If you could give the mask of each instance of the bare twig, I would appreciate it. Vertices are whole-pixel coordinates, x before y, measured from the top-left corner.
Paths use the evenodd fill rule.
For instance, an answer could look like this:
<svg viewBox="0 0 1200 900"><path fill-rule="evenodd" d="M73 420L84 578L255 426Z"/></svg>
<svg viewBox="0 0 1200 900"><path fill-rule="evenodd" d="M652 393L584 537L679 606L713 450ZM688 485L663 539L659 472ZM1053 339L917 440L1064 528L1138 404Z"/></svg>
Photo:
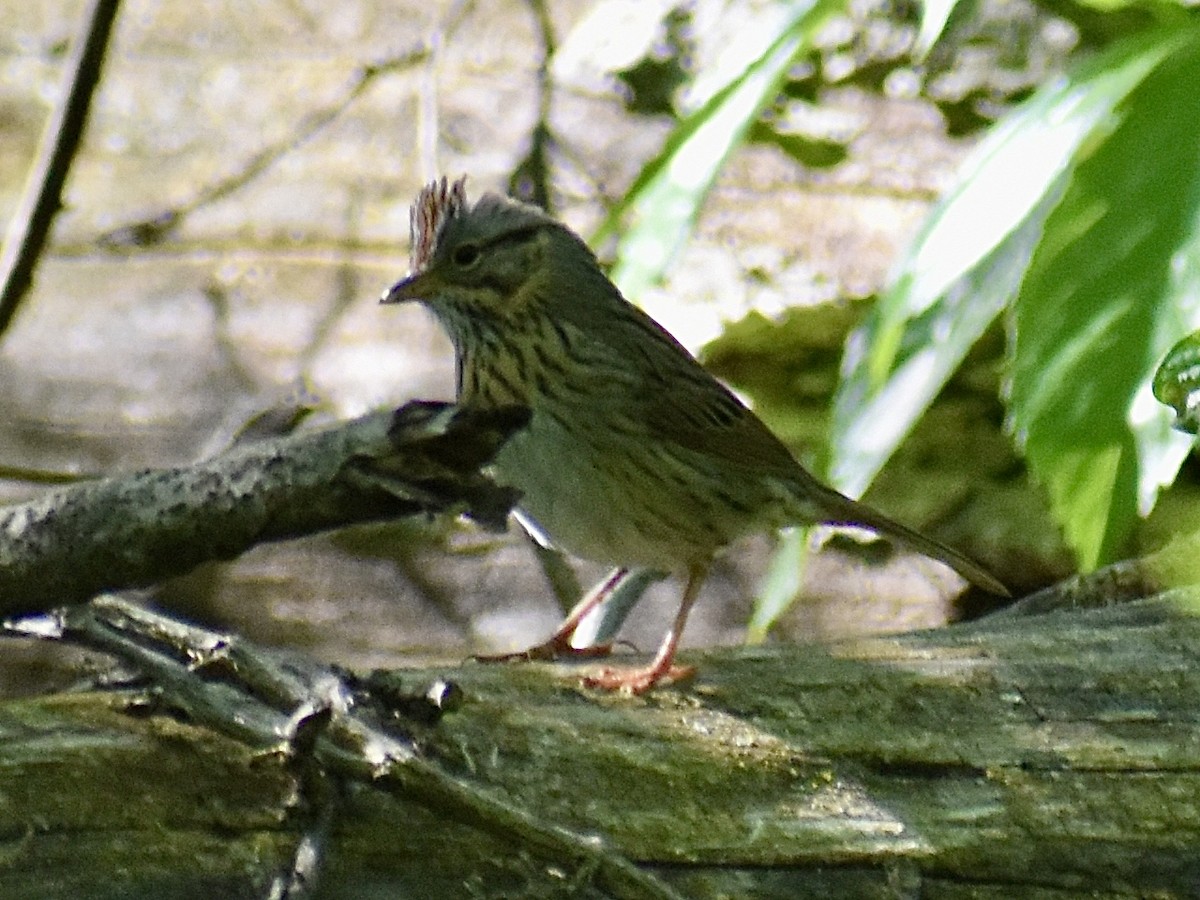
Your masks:
<svg viewBox="0 0 1200 900"><path fill-rule="evenodd" d="M72 53L64 74L65 90L57 108L47 123L38 152L38 158L28 177L24 192L8 228L0 256L0 334L4 333L32 282L33 273L49 233L51 224L62 204L61 195L72 161L82 139L94 90L100 79L104 56L120 0L92 0L86 12L84 27L72 46Z"/></svg>

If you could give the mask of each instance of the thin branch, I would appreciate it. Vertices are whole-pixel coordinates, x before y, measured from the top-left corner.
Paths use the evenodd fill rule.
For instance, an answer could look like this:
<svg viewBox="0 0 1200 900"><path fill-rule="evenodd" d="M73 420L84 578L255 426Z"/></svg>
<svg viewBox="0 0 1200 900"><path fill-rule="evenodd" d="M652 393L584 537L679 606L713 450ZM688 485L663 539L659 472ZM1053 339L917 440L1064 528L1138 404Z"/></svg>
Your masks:
<svg viewBox="0 0 1200 900"><path fill-rule="evenodd" d="M501 529L516 493L497 486L478 472L513 431L527 423L529 411L515 407L488 413L470 412L442 403L410 403L394 413L376 413L332 428L236 446L221 455L192 466L138 472L58 489L24 504L0 509L0 614L6 615L83 600L99 591L144 586L187 571L208 560L232 558L259 542L278 540L351 524L382 520L419 513L463 509L483 523Z"/></svg>
<svg viewBox="0 0 1200 900"><path fill-rule="evenodd" d="M93 94L100 79L104 57L120 0L93 0L86 12L84 29L73 44L71 57L65 71L63 96L45 128L36 163L29 175L24 192L8 228L0 256L0 335L6 331L31 284L34 270L46 242L53 220L62 206L62 190L84 132Z"/></svg>

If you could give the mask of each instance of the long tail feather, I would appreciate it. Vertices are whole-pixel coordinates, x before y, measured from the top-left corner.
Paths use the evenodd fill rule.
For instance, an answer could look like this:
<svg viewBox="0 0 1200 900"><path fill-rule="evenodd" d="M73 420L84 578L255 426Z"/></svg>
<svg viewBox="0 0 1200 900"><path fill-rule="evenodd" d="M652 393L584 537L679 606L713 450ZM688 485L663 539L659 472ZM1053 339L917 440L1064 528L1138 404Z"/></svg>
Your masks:
<svg viewBox="0 0 1200 900"><path fill-rule="evenodd" d="M814 480L804 485L805 500L816 505L822 512L821 520L827 524L865 527L906 547L945 564L974 585L997 596L1008 597L1012 594L999 580L979 564L962 553L891 519L863 503L851 499Z"/></svg>

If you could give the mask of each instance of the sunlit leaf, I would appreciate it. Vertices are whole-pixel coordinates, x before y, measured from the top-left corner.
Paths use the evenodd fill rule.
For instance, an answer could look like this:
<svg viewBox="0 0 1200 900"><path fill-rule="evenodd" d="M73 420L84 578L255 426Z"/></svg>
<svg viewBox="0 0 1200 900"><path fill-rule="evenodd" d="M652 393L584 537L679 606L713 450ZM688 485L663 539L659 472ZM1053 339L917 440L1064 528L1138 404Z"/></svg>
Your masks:
<svg viewBox="0 0 1200 900"><path fill-rule="evenodd" d="M983 332L1017 293L1028 261L1042 234L1042 225L1067 188L1073 166L1114 127L1117 107L1180 42L1158 34L1136 38L1113 48L1042 89L997 126L964 166L959 186L937 205L901 266L893 286L847 343L842 383L834 400L829 478L839 489L859 496Z"/></svg>
<svg viewBox="0 0 1200 900"><path fill-rule="evenodd" d="M1078 0L1081 6L1088 7L1101 12L1118 12L1122 10L1133 8L1140 8L1153 11L1160 15L1165 15L1195 6L1194 0Z"/></svg>
<svg viewBox="0 0 1200 900"><path fill-rule="evenodd" d="M1052 212L1013 310L1011 420L1035 476L1046 486L1056 516L1085 569L1115 558L1140 513L1149 512L1162 485L1171 482L1192 441L1171 429L1172 414L1150 396L1153 373L1167 349L1200 323L1200 95L1200 29L1192 28L1160 43L1170 53L1127 95L1081 157L1059 206Z"/></svg>

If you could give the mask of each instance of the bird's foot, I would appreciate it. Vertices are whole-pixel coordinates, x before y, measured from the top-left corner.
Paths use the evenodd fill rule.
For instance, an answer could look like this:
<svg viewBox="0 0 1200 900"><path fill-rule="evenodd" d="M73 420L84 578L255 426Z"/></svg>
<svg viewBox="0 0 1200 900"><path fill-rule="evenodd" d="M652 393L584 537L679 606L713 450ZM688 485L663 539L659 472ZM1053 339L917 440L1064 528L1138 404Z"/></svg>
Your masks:
<svg viewBox="0 0 1200 900"><path fill-rule="evenodd" d="M604 644L578 648L571 645L569 636L556 634L544 642L521 651L511 653L491 655L476 655L472 658L481 663L495 663L521 661L551 661L563 659L593 659L609 656L612 651L612 644Z"/></svg>
<svg viewBox="0 0 1200 900"><path fill-rule="evenodd" d="M665 667L653 664L647 667L635 668L606 667L586 676L582 680L583 686L633 695L641 695L657 685L677 683L694 677L697 671L695 666L669 665Z"/></svg>

